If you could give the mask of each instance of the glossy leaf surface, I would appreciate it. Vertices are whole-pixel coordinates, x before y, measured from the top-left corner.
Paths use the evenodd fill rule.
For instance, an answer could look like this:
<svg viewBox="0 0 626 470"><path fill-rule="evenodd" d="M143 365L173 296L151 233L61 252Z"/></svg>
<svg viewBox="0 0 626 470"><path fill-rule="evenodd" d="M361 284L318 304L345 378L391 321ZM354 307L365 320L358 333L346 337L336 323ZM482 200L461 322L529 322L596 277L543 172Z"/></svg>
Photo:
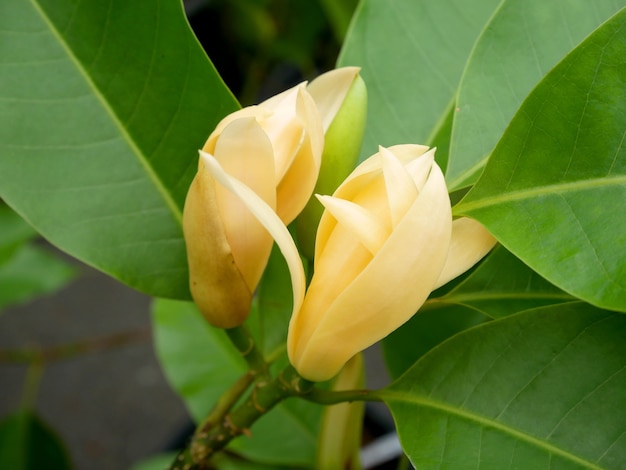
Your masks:
<svg viewBox="0 0 626 470"><path fill-rule="evenodd" d="M578 302L527 311L481 325L457 335L426 354L390 388L385 398L394 416L403 448L417 468L429 470L443 467L461 469L527 468L540 469L621 468L626 458L626 412L623 406L626 400L626 315L601 310Z"/></svg>
<svg viewBox="0 0 626 470"><path fill-rule="evenodd" d="M551 284L525 265L502 246L497 246L479 266L465 279L448 292L440 296L434 295L426 303L424 307L427 310L447 305L461 305L476 310L491 318L497 318L533 308L553 304L573 301L575 299Z"/></svg>
<svg viewBox="0 0 626 470"><path fill-rule="evenodd" d="M339 59L339 65L357 65L362 67L362 75L368 88L368 118L361 156L362 160L375 153L380 145L387 146L404 143L431 144L440 127L445 127L445 121L454 98L464 66L474 42L499 2L495 0L453 0L442 2L435 0L416 1L412 0L362 0L358 7ZM445 157L442 151L439 157Z"/></svg>
<svg viewBox="0 0 626 470"><path fill-rule="evenodd" d="M476 181L486 161L505 129L524 99L532 89L563 57L589 34L624 5L623 0L600 0L592 2L584 0L562 0L554 2L539 0L506 0L501 5L479 38L469 60L460 85L452 137L450 161L446 174L446 179L450 188L454 189Z"/></svg>
<svg viewBox="0 0 626 470"><path fill-rule="evenodd" d="M252 311L247 323L264 353L269 356L275 355L284 350L287 336L287 330L292 311L293 299L290 275L285 260L278 247L274 245L266 270L260 282L253 300Z"/></svg>
<svg viewBox="0 0 626 470"><path fill-rule="evenodd" d="M526 100L497 146L480 180L466 197L455 209L455 213L468 215L482 222L503 245L543 277L569 293L601 307L626 311L626 252L616 247L626 246L626 218L621 215L620 209L626 199L626 148L624 144L626 122L626 10L622 10L589 37L548 74Z"/></svg>
<svg viewBox="0 0 626 470"><path fill-rule="evenodd" d="M477 267L451 289L443 288L434 292L417 314L404 325L382 341L385 360L392 377L398 377L425 353L448 338L466 329L492 319L514 314L524 310L558 303L571 302L575 299L544 280L501 246L497 246Z"/></svg>
<svg viewBox="0 0 626 470"><path fill-rule="evenodd" d="M197 165L197 151L221 116L238 107L192 34L178 0L76 2L71 0L27 0L0 3L0 196L55 245L133 287L150 294L184 299L189 298L185 252L180 218L186 191Z"/></svg>

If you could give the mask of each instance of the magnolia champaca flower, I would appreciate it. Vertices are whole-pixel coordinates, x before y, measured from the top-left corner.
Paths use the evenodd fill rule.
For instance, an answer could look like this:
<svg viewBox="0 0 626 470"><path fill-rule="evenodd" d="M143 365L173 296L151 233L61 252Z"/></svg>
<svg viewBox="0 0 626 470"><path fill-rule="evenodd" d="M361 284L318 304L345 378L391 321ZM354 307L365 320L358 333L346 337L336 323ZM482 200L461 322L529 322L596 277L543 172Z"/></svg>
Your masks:
<svg viewBox="0 0 626 470"><path fill-rule="evenodd" d="M416 145L398 145L388 149L382 148L353 171L332 196L318 197L326 208L317 231L314 274L302 306L291 318L288 337L288 350L290 361L302 376L312 381L322 381L333 377L352 356L381 339L407 321L425 301L432 290L467 270L491 249L495 241L481 225L469 219L452 220L450 201L442 172L434 160L434 149Z"/></svg>
<svg viewBox="0 0 626 470"><path fill-rule="evenodd" d="M266 265L274 241L264 223L249 209L248 194L257 195L278 217L278 221L284 225L294 220L310 198L319 172L324 141L324 121L334 117L326 115L338 112L332 103L342 102L351 83L338 79L335 87L325 87L320 98L313 99L304 83L273 97L257 106L251 106L232 113L223 119L209 137L202 150L197 173L190 187L185 204L183 224L190 275L190 289L194 300L205 317L212 324L226 329L240 324L247 318L253 293ZM217 181L215 171L223 171L228 178L234 178L252 191L238 194ZM329 74L343 74L340 69Z"/></svg>

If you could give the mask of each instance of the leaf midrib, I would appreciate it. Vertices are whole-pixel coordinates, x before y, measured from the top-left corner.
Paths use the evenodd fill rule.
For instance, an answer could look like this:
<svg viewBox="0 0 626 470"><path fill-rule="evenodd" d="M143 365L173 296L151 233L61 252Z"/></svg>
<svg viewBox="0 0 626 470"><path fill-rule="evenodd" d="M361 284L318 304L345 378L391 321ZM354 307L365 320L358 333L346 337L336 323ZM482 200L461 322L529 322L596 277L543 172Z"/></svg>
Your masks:
<svg viewBox="0 0 626 470"><path fill-rule="evenodd" d="M107 113L115 126L119 131L121 136L146 172L147 176L151 180L167 206L176 222L182 227L182 212L174 200L171 193L167 189L137 144L127 130L124 125L88 73L63 37L49 18L37 0L29 0L42 19L47 26L50 32L55 38L86 83L88 87L101 105L103 110Z"/></svg>
<svg viewBox="0 0 626 470"><path fill-rule="evenodd" d="M467 293L460 293L456 294L452 292L441 297L434 298L427 300L425 304L432 303L461 303L475 301L502 300L512 300L516 299L521 300L542 300L546 299L563 300L575 300L572 296L562 292L526 292L506 291L487 292L482 291Z"/></svg>
<svg viewBox="0 0 626 470"><path fill-rule="evenodd" d="M534 187L495 195L490 195L486 197L466 202L462 201L453 208L453 215L459 215L468 213L483 208L521 200L530 199L542 196L559 194L592 189L609 186L626 185L626 175L619 175L619 176L595 178L564 183L559 183ZM471 197L471 191L468 196Z"/></svg>
<svg viewBox="0 0 626 470"><path fill-rule="evenodd" d="M376 392L388 405L394 402L407 403L444 412L445 413L456 416L467 421L474 422L480 426L492 428L509 435L518 440L523 441L536 447L544 450L549 453L557 455L575 463L589 468L595 470L603 470L601 467L594 463L573 454L553 444L507 425L503 423L451 405L435 400L426 397L413 395L409 393L387 389Z"/></svg>

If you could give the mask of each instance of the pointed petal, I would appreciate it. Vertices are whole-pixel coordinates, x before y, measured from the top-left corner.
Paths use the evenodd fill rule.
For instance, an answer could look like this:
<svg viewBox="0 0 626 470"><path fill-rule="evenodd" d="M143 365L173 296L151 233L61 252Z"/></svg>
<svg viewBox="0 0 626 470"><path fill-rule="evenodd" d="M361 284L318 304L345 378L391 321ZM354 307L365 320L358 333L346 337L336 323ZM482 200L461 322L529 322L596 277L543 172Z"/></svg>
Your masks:
<svg viewBox="0 0 626 470"><path fill-rule="evenodd" d="M434 157L436 148L429 149L430 150L406 165L407 171L411 174L418 191L422 191L421 190L427 180L431 168L435 160Z"/></svg>
<svg viewBox="0 0 626 470"><path fill-rule="evenodd" d="M310 146L318 167L321 165L322 154L324 147L324 132L321 115L312 96L308 92L306 88L300 88L296 101L296 113L307 133L311 137Z"/></svg>
<svg viewBox="0 0 626 470"><path fill-rule="evenodd" d="M451 280L462 274L473 266L485 256L495 245L497 241L479 222L469 218L463 217L453 221L452 226L452 236L448 256L442 272L441 272L433 290L444 285Z"/></svg>
<svg viewBox="0 0 626 470"><path fill-rule="evenodd" d="M329 212L333 215L339 224L343 225L360 242L367 248L370 253L375 254L385 242L389 234L388 230L366 209L352 202L328 196L322 196L316 195L319 200Z"/></svg>
<svg viewBox="0 0 626 470"><path fill-rule="evenodd" d="M276 109L285 108L295 109L295 93L298 89L305 88L307 83L306 82L302 82L282 92L267 99L258 105L264 108L271 111L275 111Z"/></svg>
<svg viewBox="0 0 626 470"><path fill-rule="evenodd" d="M408 209L418 196L418 191L412 177L407 171L405 167L399 159L391 152L382 146L378 148L382 159L382 165L384 178L391 217L392 225L395 227L402 219Z"/></svg>
<svg viewBox="0 0 626 470"><path fill-rule="evenodd" d="M314 331L301 330L298 340L287 344L291 362L306 379L318 381L325 380L335 375L349 358L382 338L411 318L427 298L445 262L449 247L452 223L450 202L442 172L434 163L429 176L420 196L374 258L346 289L320 313L318 305L310 305L309 299L314 297L315 279L318 275L324 277L324 273L316 271L300 314L303 318L324 315L317 320Z"/></svg>
<svg viewBox="0 0 626 470"><path fill-rule="evenodd" d="M243 323L249 314L252 297L252 293L236 264L220 217L215 190L218 182L205 170L202 160L200 159L198 172L191 184L186 198L183 215L183 225L189 269L189 285L193 299L206 320L214 326L221 328L231 328Z"/></svg>
<svg viewBox="0 0 626 470"><path fill-rule="evenodd" d="M360 67L345 67L336 69L321 75L315 79L308 85L307 89L313 98L322 117L323 127L324 134L327 131L334 118L342 104L354 80L360 71Z"/></svg>
<svg viewBox="0 0 626 470"><path fill-rule="evenodd" d="M254 117L245 117L233 121L225 127L217 142L213 156L219 161L224 171L234 177L252 190L272 208L276 208L276 193L274 185L273 152L269 139ZM272 240L265 229L237 196L218 184L216 190L219 211L234 258L251 291L254 292L267 263L272 248Z"/></svg>
<svg viewBox="0 0 626 470"><path fill-rule="evenodd" d="M297 313L303 302L305 287L305 278L304 269L296 246L287 228L272 209L251 189L236 179L225 173L218 161L211 155L201 151L200 154L213 177L222 185L237 196L255 216L271 235L276 242L286 260L290 273L293 291L293 311Z"/></svg>
<svg viewBox="0 0 626 470"><path fill-rule="evenodd" d="M213 155L214 153L216 143L222 132L229 124L238 119L243 118L250 118L263 119L272 113L268 110L264 110L258 106L249 106L234 112L224 117L218 124L207 140L202 150Z"/></svg>
<svg viewBox="0 0 626 470"><path fill-rule="evenodd" d="M313 100L304 88L299 88L296 101L294 122L299 126L300 140L294 147L295 151L289 166L281 176L276 189L277 193L277 207L276 211L285 224L291 223L302 210L311 197L320 170L322 153L324 139L320 117Z"/></svg>

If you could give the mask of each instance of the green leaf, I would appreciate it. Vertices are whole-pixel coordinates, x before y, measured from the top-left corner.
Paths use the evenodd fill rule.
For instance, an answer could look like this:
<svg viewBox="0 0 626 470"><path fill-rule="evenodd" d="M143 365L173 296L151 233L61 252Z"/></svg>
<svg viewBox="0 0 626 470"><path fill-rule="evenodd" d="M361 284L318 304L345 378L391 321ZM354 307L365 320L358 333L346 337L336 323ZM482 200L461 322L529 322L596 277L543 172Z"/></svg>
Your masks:
<svg viewBox="0 0 626 470"><path fill-rule="evenodd" d="M17 249L21 247L25 242L35 237L37 233L13 211L5 205L0 205L0 266L11 258Z"/></svg>
<svg viewBox="0 0 626 470"><path fill-rule="evenodd" d="M460 85L452 137L450 160L446 175L448 186L453 189L472 184L476 181L489 155L525 97L547 72L572 49L589 34L624 5L623 0L600 0L592 2L585 0L563 0L555 2L540 0L506 0L501 5L477 42L469 60Z"/></svg>
<svg viewBox="0 0 626 470"><path fill-rule="evenodd" d="M436 346L457 333L490 320L485 314L462 305L450 304L440 304L433 308L426 308L418 312L407 322L388 336L382 342L383 356L391 378L398 378L407 370L421 357Z"/></svg>
<svg viewBox="0 0 626 470"><path fill-rule="evenodd" d="M224 391L232 385L248 369L236 349L230 344L223 330L211 327L203 318L192 303L159 299L154 304L153 313L156 351L166 375L174 388L185 402L196 423L204 418ZM243 436L235 440L229 448L250 459L266 464L310 466L314 461L317 432L321 415L321 407L301 400L291 401L287 400L279 405L251 427L251 437Z"/></svg>
<svg viewBox="0 0 626 470"><path fill-rule="evenodd" d="M452 304L464 306L477 311L491 318L497 318L529 309L558 303L569 302L575 299L551 284L525 265L503 247L498 246L489 255L468 277L450 291L439 297L433 297L428 300L424 307L429 309Z"/></svg>
<svg viewBox="0 0 626 470"><path fill-rule="evenodd" d="M71 466L70 461L61 441L41 419L31 412L21 411L4 418L0 425L0 468L15 470L69 470Z"/></svg>
<svg viewBox="0 0 626 470"><path fill-rule="evenodd" d="M274 245L267 265L253 301L253 308L247 323L261 347L263 353L267 355L273 355L279 351L284 350L287 337L288 326L292 311L293 299L290 274L285 260L278 247Z"/></svg>
<svg viewBox="0 0 626 470"><path fill-rule="evenodd" d="M166 0L77 2L72 0L25 0L0 3L0 196L42 234L65 251L137 289L153 295L189 299L185 249L182 236L181 216L185 193L197 166L197 153L218 119L238 106L204 54L188 26L179 0Z"/></svg>
<svg viewBox="0 0 626 470"><path fill-rule="evenodd" d="M198 423L206 416L221 394L241 376L246 369L245 363L231 344L223 330L211 327L198 312L194 304L187 302L158 299L153 304L153 316L155 349L165 373L171 383L185 402L193 419Z"/></svg>
<svg viewBox="0 0 626 470"><path fill-rule="evenodd" d="M383 350L386 363L392 377L398 377L403 373L424 354L448 338L466 329L492 319L510 315L532 308L577 300L546 281L501 246L497 246L473 271L451 289L443 288L433 293L415 316L404 325L383 340Z"/></svg>
<svg viewBox="0 0 626 470"><path fill-rule="evenodd" d="M498 0L451 0L443 2L436 0L415 1L411 0L362 0L358 7L339 59L339 65L357 65L362 67L362 75L368 87L368 119L361 156L361 160L376 152L379 144L386 146L403 143L416 143L431 144L440 127L444 127L451 104L454 100L463 69L474 42L499 2Z"/></svg>
<svg viewBox="0 0 626 470"><path fill-rule="evenodd" d="M599 310L587 304L576 302L527 311L481 325L459 334L429 352L382 395L392 411L403 448L416 468L427 470L437 468L474 469L525 468L539 469L622 468L626 458L626 356L626 315Z"/></svg>
<svg viewBox="0 0 626 470"><path fill-rule="evenodd" d="M12 256L10 260L0 266L0 307L0 311L8 305L24 302L38 296L54 292L60 289L74 279L77 273L76 269L44 248L29 244L25 244Z"/></svg>
<svg viewBox="0 0 626 470"><path fill-rule="evenodd" d="M626 148L623 144L626 126L626 10L622 10L589 37L548 74L526 100L494 151L480 180L455 209L455 214L466 214L481 221L503 245L542 276L567 292L602 308L626 310L626 253L621 247L626 246L626 218L620 216L620 209L626 199Z"/></svg>

